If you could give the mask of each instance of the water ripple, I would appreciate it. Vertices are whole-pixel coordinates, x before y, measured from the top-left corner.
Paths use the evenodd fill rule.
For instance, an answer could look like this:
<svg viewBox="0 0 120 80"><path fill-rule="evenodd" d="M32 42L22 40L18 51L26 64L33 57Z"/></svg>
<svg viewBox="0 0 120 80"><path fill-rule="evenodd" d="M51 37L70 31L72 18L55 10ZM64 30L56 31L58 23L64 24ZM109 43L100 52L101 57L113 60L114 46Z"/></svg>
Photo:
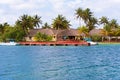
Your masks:
<svg viewBox="0 0 120 80"><path fill-rule="evenodd" d="M68 47L62 46L50 46L52 47L46 46L14 46L10 47L6 46L2 47L0 45L0 80L119 80L120 78L120 55L119 53L120 49L120 45L100 45L96 46L92 46L88 47L82 46L74 47L76 46L66 46Z"/></svg>

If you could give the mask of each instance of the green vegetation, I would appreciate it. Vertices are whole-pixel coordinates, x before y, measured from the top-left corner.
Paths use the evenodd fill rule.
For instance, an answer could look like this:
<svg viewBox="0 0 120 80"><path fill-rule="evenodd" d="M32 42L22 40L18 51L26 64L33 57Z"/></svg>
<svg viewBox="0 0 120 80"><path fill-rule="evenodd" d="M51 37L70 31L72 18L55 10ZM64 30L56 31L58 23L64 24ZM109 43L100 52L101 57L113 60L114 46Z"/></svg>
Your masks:
<svg viewBox="0 0 120 80"><path fill-rule="evenodd" d="M120 27L115 19L113 19L109 21L110 20L106 17L102 17L101 19L100 17L100 22L99 20L100 24L103 24L103 29L101 33L105 36L119 36L120 34Z"/></svg>
<svg viewBox="0 0 120 80"><path fill-rule="evenodd" d="M98 35L92 35L91 37L92 41L98 42L102 41L102 37Z"/></svg>
<svg viewBox="0 0 120 80"><path fill-rule="evenodd" d="M78 27L79 34L83 34L84 37L88 37L89 35L89 31L87 27L83 26L82 27Z"/></svg>
<svg viewBox="0 0 120 80"><path fill-rule="evenodd" d="M38 41L51 41L52 40L52 36L49 36L45 34L43 34L39 32L35 35L35 40Z"/></svg>
<svg viewBox="0 0 120 80"><path fill-rule="evenodd" d="M66 20L66 18L62 15L58 15L53 21L52 25L54 29L69 29L70 23L70 22Z"/></svg>
<svg viewBox="0 0 120 80"><path fill-rule="evenodd" d="M30 29L36 29L41 27L39 26L43 26L41 28L45 29L48 28L52 28L57 30L62 29L69 29L71 25L70 23L71 22L67 20L65 16L61 15L59 15L55 18L53 20L51 25L50 26L47 22L42 25L42 21L40 16L36 15L33 16L25 14L21 16L20 16L17 21L16 21L14 25L12 25L12 26L7 23L0 24L0 41L8 41L10 39L14 39L16 41L24 41L26 36L30 34L29 33ZM75 14L77 19L79 20L80 24L78 28L79 33L85 37L91 37L93 41L100 41L101 39L102 38L98 35L96 35L90 36L89 33L92 29L95 29L97 25L100 25L104 28L102 29L101 30L101 34L105 37L109 37L113 36L117 37L120 36L120 27L118 23L117 24L117 20L114 19L110 20L107 17L103 16L101 18L97 19L93 14L89 8L84 9L80 8L79 8L75 10ZM36 37L36 41L48 41L52 40L52 37L45 34L39 33L38 33L34 36Z"/></svg>
<svg viewBox="0 0 120 80"><path fill-rule="evenodd" d="M40 25L42 21L40 19L42 18L36 15L34 16L24 15L20 17L16 22L14 26L10 26L8 23L0 24L0 41L6 42L7 41L11 39L14 39L16 41L24 41L25 40L24 38L28 33L30 28L31 29L32 29L36 27L39 27L39 23Z"/></svg>
<svg viewBox="0 0 120 80"><path fill-rule="evenodd" d="M76 18L80 20L80 23L82 20L85 24L87 28L88 26L88 29L89 31L95 28L97 26L95 26L98 22L96 18L94 17L92 12L91 12L89 8L87 8L84 10L81 8L79 8L75 10L75 12ZM80 25L81 27L81 22Z"/></svg>
<svg viewBox="0 0 120 80"><path fill-rule="evenodd" d="M22 28L18 27L14 26L16 27L8 26L4 26L4 28L3 32L0 33L0 41L8 41L10 39L14 39L16 41L23 41L25 33L23 32Z"/></svg>
<svg viewBox="0 0 120 80"><path fill-rule="evenodd" d="M50 25L48 25L47 21L42 27L43 29L50 28L51 28Z"/></svg>
<svg viewBox="0 0 120 80"><path fill-rule="evenodd" d="M24 15L20 17L21 18L16 21L16 25L22 27L23 30L26 35L28 34L29 29L32 29L36 27L36 28L39 27L40 24L42 24L41 17L40 17L36 15L34 16Z"/></svg>

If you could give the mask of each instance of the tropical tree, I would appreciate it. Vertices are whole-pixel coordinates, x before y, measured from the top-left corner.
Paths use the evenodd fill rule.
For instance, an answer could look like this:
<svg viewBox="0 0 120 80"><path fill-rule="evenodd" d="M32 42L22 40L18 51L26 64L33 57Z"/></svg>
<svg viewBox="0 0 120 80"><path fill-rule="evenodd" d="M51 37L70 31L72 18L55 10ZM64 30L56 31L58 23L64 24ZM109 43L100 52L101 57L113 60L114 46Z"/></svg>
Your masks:
<svg viewBox="0 0 120 80"><path fill-rule="evenodd" d="M103 35L106 36L110 36L110 35L112 32L111 28L109 24L105 24L107 25L104 25L102 32Z"/></svg>
<svg viewBox="0 0 120 80"><path fill-rule="evenodd" d="M36 15L33 17L34 27L38 28L38 26L39 28L41 23L42 25L42 21L40 16Z"/></svg>
<svg viewBox="0 0 120 80"><path fill-rule="evenodd" d="M34 17L28 15L24 15L20 17L21 18L16 21L16 25L21 26L24 31L25 34L28 34L28 30L31 29L32 29L37 26L38 28L39 24L40 22L41 24L41 22L40 18L42 17L38 17L36 14Z"/></svg>
<svg viewBox="0 0 120 80"><path fill-rule="evenodd" d="M80 8L79 7L76 11L75 9L76 13L75 12L77 19L83 20L86 25L87 28L88 26L89 31L96 27L95 25L97 24L97 20L93 15L93 13L89 10L91 9L87 8L84 10L83 10Z"/></svg>
<svg viewBox="0 0 120 80"><path fill-rule="evenodd" d="M35 40L38 41L42 41L42 33L38 32L35 36Z"/></svg>
<svg viewBox="0 0 120 80"><path fill-rule="evenodd" d="M97 23L98 23L97 19L95 17L91 17L87 23L86 26L87 26L89 31L90 31L95 28Z"/></svg>
<svg viewBox="0 0 120 80"><path fill-rule="evenodd" d="M12 33L15 34L15 39L14 37L15 41L23 41L24 39L25 34L22 29L21 27L16 26L15 25ZM11 35L12 35L12 34L11 33Z"/></svg>
<svg viewBox="0 0 120 80"><path fill-rule="evenodd" d="M84 14L83 19L86 25L87 28L88 26L89 31L90 31L96 27L95 25L99 23L98 22L97 17L96 19L93 15L93 11L92 13L89 8L87 8L84 10Z"/></svg>
<svg viewBox="0 0 120 80"><path fill-rule="evenodd" d="M115 31L115 36L120 36L120 28L116 28L118 29Z"/></svg>
<svg viewBox="0 0 120 80"><path fill-rule="evenodd" d="M0 25L0 32L3 33L4 33L4 27L1 23Z"/></svg>
<svg viewBox="0 0 120 80"><path fill-rule="evenodd" d="M86 24L89 24L87 23L91 21L90 20L93 14L90 10L91 9L87 8L83 11L83 19Z"/></svg>
<svg viewBox="0 0 120 80"><path fill-rule="evenodd" d="M108 36L109 32L108 34L108 31L107 31L103 29L102 28L101 33L104 37Z"/></svg>
<svg viewBox="0 0 120 80"><path fill-rule="evenodd" d="M119 27L117 21L114 19L113 19L109 21L108 18L103 16L104 17L100 18L100 22L99 20L100 24L103 24L103 28L102 33L103 35L111 37L109 36L115 36L119 34L117 31L119 30L117 28Z"/></svg>
<svg viewBox="0 0 120 80"><path fill-rule="evenodd" d="M28 28L31 28L33 27L32 21L32 18L31 17L27 15L25 15L21 16L16 22L16 25L20 26L20 28L21 26L25 34L29 33L28 32ZM31 27L31 26L32 26L32 27Z"/></svg>
<svg viewBox="0 0 120 80"><path fill-rule="evenodd" d="M5 28L6 27L10 25L6 22L2 24L0 24L0 33L2 33L3 35Z"/></svg>
<svg viewBox="0 0 120 80"><path fill-rule="evenodd" d="M118 28L118 24L116 20L114 19L112 19L109 23L110 27L113 29Z"/></svg>
<svg viewBox="0 0 120 80"><path fill-rule="evenodd" d="M89 36L89 31L87 27L85 26L81 26L83 27L78 27L78 30L79 34L84 34L85 36Z"/></svg>
<svg viewBox="0 0 120 80"><path fill-rule="evenodd" d="M100 22L99 20L100 24L103 24L105 28L107 26L111 28L109 29L113 29L118 28L118 24L116 20L114 19L113 19L109 21L107 17L103 16L104 17L100 18Z"/></svg>
<svg viewBox="0 0 120 80"><path fill-rule="evenodd" d="M79 23L81 27L81 22L83 18L83 12L82 8L79 8L75 10L75 14L77 19L79 19Z"/></svg>
<svg viewBox="0 0 120 80"><path fill-rule="evenodd" d="M106 16L102 16L100 19L99 23L102 24L106 25L107 24L109 23L108 18Z"/></svg>
<svg viewBox="0 0 120 80"><path fill-rule="evenodd" d="M52 40L52 36L46 35L47 34L43 34L39 32L35 35L35 40L38 41L51 41Z"/></svg>
<svg viewBox="0 0 120 80"><path fill-rule="evenodd" d="M2 34L3 41L8 41L6 40L14 39L16 41L22 41L25 34L24 33L21 27L19 27L13 26L15 27L11 26L7 26L5 29L3 36Z"/></svg>
<svg viewBox="0 0 120 80"><path fill-rule="evenodd" d="M69 29L70 23L70 21L66 20L66 18L62 15L58 15L53 21L52 25L54 29Z"/></svg>
<svg viewBox="0 0 120 80"><path fill-rule="evenodd" d="M47 21L42 27L43 29L50 28L51 28L50 25L48 25Z"/></svg>

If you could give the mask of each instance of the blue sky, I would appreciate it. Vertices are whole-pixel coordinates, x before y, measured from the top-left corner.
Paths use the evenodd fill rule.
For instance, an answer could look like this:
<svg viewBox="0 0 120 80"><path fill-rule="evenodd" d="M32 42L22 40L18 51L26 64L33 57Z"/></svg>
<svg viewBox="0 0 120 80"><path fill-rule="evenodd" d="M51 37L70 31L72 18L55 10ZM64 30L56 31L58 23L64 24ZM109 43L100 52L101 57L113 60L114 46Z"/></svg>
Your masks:
<svg viewBox="0 0 120 80"><path fill-rule="evenodd" d="M71 21L72 26L70 27L74 28L77 28L79 26L79 22L75 17L75 9L77 9L79 7L84 8L82 9L89 8L90 8L93 13L94 11L94 15L98 18L100 18L102 16L106 16L110 19L114 19L118 20L118 23L120 23L120 0L1 0L0 3L0 23L8 22L9 24L13 25L18 18L22 15L24 14L33 15L37 14L43 18L41 18L43 22L43 23L48 22L50 24L57 15L60 14L64 15L67 19L67 20Z"/></svg>

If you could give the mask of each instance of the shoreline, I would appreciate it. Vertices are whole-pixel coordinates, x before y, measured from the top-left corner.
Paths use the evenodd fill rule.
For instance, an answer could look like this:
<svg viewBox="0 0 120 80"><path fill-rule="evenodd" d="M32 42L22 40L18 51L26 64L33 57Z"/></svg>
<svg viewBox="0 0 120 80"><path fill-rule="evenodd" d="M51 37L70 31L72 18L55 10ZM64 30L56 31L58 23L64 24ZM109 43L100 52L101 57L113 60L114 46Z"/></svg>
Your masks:
<svg viewBox="0 0 120 80"><path fill-rule="evenodd" d="M98 42L98 44L120 44L120 42Z"/></svg>

